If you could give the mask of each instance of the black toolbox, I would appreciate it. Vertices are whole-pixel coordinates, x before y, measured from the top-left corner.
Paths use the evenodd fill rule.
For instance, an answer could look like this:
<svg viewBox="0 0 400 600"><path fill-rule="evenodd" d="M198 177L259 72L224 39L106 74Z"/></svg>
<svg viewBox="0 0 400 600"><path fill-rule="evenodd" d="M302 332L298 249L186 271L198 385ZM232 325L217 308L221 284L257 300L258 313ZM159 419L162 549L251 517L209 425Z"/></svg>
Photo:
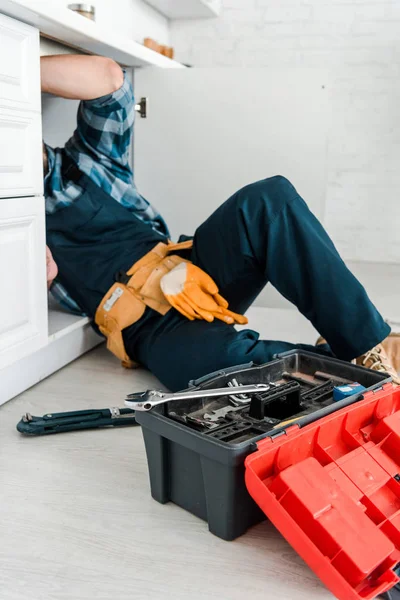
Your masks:
<svg viewBox="0 0 400 600"><path fill-rule="evenodd" d="M232 396L176 401L157 407L149 412L136 412L136 418L142 427L147 456L152 496L162 504L171 501L206 521L212 533L225 540L232 540L246 532L248 528L264 520L265 515L248 493L245 483L244 459L257 449L256 443L263 438L285 435L285 430L294 420L302 427L362 398L362 394L354 395L337 402L333 398L333 388L354 381L368 389L380 388L390 379L387 375L328 357L304 351L291 351L264 365L237 367L211 375L193 383L191 387L204 390L232 385ZM270 383L272 388L265 397L253 398L250 404L240 394L240 385Z"/></svg>

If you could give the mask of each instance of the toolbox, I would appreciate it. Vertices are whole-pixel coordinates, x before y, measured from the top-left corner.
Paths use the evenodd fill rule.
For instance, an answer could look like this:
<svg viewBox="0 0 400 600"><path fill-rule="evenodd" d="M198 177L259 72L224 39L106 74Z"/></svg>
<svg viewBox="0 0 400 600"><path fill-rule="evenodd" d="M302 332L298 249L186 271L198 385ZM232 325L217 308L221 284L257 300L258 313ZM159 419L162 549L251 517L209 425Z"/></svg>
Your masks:
<svg viewBox="0 0 400 600"><path fill-rule="evenodd" d="M264 513L248 492L245 482L245 458L257 450L257 442L267 437L276 442L285 433L291 419L301 417L297 424L303 427L355 401L357 395L337 402L333 401L332 382L356 382L367 388L380 387L390 379L386 375L314 353L293 350L280 356L276 360L261 366L234 367L192 383L192 389L209 389L223 387L235 382L238 386L259 383L272 383L271 393L263 408L262 395L257 406L257 397L250 403L240 404L240 393L233 389L231 397L173 401L155 408L149 412L136 412L136 420L142 427L147 456L152 497L162 503L171 501L208 522L209 530L222 539L232 540L241 535L250 527L265 519ZM274 398L274 384L287 386L288 390L284 398Z"/></svg>
<svg viewBox="0 0 400 600"><path fill-rule="evenodd" d="M400 388L394 387L386 375L313 353L293 351L280 356L272 362L261 366L235 367L193 383L191 389L210 389L232 385L232 396L173 401L146 412L136 412L136 419L142 426L147 455L152 495L161 503L172 501L207 521L211 532L226 540L232 540L263 519L268 518L333 594L341 600L370 600L384 593L387 599L396 598L400 557ZM248 402L240 392L240 385L271 383L270 391ZM351 387L351 382L364 386L364 391L335 402L333 387ZM205 430L201 420L210 420ZM276 398L279 387L285 394Z"/></svg>

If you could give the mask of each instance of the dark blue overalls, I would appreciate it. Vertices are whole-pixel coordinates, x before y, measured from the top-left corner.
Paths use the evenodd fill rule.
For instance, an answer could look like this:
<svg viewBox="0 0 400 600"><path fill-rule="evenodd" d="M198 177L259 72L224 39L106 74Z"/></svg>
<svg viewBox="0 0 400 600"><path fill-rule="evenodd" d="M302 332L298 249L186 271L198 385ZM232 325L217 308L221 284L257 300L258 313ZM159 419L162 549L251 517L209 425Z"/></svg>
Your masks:
<svg viewBox="0 0 400 600"><path fill-rule="evenodd" d="M288 180L278 176L249 185L232 196L195 232L193 250L187 256L213 278L234 312L245 313L268 281L302 313L329 342L332 354L345 360L350 360L366 352L388 336L390 329L369 299L365 290L344 264L327 234ZM59 280L87 314L93 317L102 298L114 282L118 271L125 271L160 241L166 239L105 193L72 163L63 171L66 177L78 181L84 191L73 204L47 216L47 242L59 267ZM185 388L190 380L220 369L250 362L261 364L271 360L276 353L300 347L315 351L314 347L277 341L259 340L259 334L251 330L237 330L221 322L189 321L172 308L164 317L148 308L141 320L124 331L124 340L128 355L149 369L172 391ZM331 352L326 345L320 352Z"/></svg>

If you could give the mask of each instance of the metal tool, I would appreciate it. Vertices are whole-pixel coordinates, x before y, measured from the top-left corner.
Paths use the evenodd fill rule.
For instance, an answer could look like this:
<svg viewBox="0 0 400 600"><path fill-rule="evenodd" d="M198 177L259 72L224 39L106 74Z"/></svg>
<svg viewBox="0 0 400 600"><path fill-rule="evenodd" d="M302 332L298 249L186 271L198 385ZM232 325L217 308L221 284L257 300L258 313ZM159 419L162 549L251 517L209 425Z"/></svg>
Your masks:
<svg viewBox="0 0 400 600"><path fill-rule="evenodd" d="M137 425L133 410L126 408L114 408L99 409L47 414L42 417L33 416L29 413L25 414L17 425L17 430L21 433L29 435L44 435L71 431L133 425Z"/></svg>
<svg viewBox="0 0 400 600"><path fill-rule="evenodd" d="M251 400L251 398L246 395L242 393L240 394L234 395L230 395L229 398L235 406L243 405L244 404L248 404ZM234 388L236 388L243 387L241 383L240 385L235 377L232 380L228 382L228 386Z"/></svg>
<svg viewBox="0 0 400 600"><path fill-rule="evenodd" d="M243 406L231 406L229 405L213 411L209 413L205 413L202 418L207 421L216 422L221 418L225 418L227 414L238 411L243 409Z"/></svg>
<svg viewBox="0 0 400 600"><path fill-rule="evenodd" d="M211 421L208 422L201 418L190 415L185 415L182 419L184 423L198 430L202 431L206 430L207 431L215 427L214 423ZM176 419L176 413L170 411L169 415Z"/></svg>
<svg viewBox="0 0 400 600"><path fill-rule="evenodd" d="M213 397L230 396L231 387L229 387L215 389L188 391L184 391L176 393L170 393L154 390L150 390L143 392L135 393L128 395L125 404L130 408L137 411L148 411L155 407L172 401L181 400L200 399ZM241 393L246 394L254 394L260 392L267 391L270 387L266 384L256 384L241 387Z"/></svg>

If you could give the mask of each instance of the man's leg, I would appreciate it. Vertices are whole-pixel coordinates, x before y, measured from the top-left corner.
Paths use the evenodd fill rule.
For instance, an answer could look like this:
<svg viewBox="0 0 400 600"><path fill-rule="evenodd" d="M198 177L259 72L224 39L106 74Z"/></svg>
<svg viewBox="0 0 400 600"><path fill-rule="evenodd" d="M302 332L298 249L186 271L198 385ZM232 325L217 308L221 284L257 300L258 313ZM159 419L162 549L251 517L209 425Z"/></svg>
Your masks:
<svg viewBox="0 0 400 600"><path fill-rule="evenodd" d="M263 364L272 360L275 354L300 348L316 352L314 346L296 345L279 341L259 340L259 334L251 330L236 331L234 327L217 320L212 323L204 321L190 321L174 310L170 310L163 318L155 312L138 333L131 336L128 330L125 330L124 338L128 354L147 368L171 391L177 391L186 388L189 381L222 369L246 363ZM317 352L324 353L320 348Z"/></svg>
<svg viewBox="0 0 400 600"><path fill-rule="evenodd" d="M227 201L196 231L192 256L193 261L213 277L234 311L245 312L265 285L269 281L305 315L328 341L337 357L349 360L365 353L385 338L390 330L368 298L364 289L345 266L327 234L288 181L278 176L246 187ZM259 340L259 334L251 330L237 330L221 322L189 321L172 309L164 318L154 312L130 337L127 330L124 336L129 354L153 372L163 384L173 391L186 387L189 381L214 371L249 362L260 364L270 361L275 354L296 348L316 351L313 347L268 340ZM317 352L330 353L320 347Z"/></svg>
<svg viewBox="0 0 400 600"><path fill-rule="evenodd" d="M273 177L248 186L236 193L226 202L196 231L192 256L193 262L206 271L219 285L221 294L228 300L233 311L244 313L268 281L285 297L294 304L328 342L335 355L343 360L351 360L363 354L378 344L389 335L390 329L369 299L365 290L344 264L328 235L289 181L282 177Z"/></svg>

